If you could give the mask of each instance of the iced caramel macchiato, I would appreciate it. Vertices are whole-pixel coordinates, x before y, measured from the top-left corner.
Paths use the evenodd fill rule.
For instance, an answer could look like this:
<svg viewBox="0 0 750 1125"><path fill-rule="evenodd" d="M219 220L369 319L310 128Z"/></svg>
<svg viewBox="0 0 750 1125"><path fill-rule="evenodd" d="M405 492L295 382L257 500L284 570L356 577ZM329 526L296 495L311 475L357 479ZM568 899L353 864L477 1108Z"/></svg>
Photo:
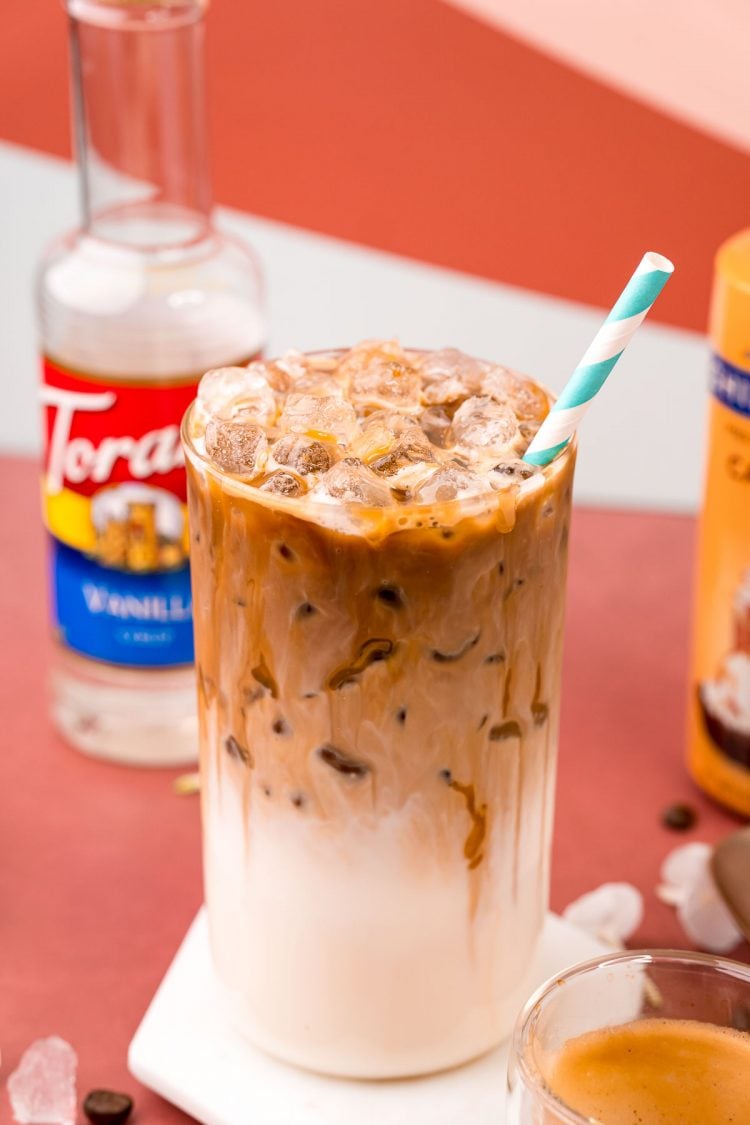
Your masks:
<svg viewBox="0 0 750 1125"><path fill-rule="evenodd" d="M363 1078L414 1075L450 1066L480 1054L506 1037L529 987L528 975L546 909L573 451L541 470L520 459L549 408L548 393L528 378L453 350L415 353L392 342L368 342L349 351L300 355L207 373L185 422L202 757L205 882L213 958L233 1019L253 1042L283 1059L320 1071Z"/></svg>

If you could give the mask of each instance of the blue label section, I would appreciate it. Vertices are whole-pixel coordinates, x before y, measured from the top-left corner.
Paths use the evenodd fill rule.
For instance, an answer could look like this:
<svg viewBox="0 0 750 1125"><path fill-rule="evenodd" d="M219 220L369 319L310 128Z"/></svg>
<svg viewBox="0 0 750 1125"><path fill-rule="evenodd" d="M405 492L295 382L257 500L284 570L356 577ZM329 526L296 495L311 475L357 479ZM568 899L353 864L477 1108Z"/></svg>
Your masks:
<svg viewBox="0 0 750 1125"><path fill-rule="evenodd" d="M193 660L192 606L189 569L187 565L176 571L137 575L106 568L50 537L53 602L56 623L66 644L81 654L110 663L142 667L160 667L190 664Z"/></svg>
<svg viewBox="0 0 750 1125"><path fill-rule="evenodd" d="M711 380L711 392L722 403L731 409L746 416L750 416L750 373L745 371L730 364L717 355L712 355L710 374Z"/></svg>

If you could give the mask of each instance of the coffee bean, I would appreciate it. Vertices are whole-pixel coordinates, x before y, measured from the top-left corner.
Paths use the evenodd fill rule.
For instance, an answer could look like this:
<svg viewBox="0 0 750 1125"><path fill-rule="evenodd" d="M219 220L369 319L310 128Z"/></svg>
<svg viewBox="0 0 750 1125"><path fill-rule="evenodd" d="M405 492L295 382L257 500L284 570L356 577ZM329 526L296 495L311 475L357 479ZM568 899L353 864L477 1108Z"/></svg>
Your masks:
<svg viewBox="0 0 750 1125"><path fill-rule="evenodd" d="M289 736L292 732L290 726L283 717L278 717L272 724L272 729L274 733L280 736Z"/></svg>
<svg viewBox="0 0 750 1125"><path fill-rule="evenodd" d="M282 558L288 561L295 561L296 557L293 551L285 544L283 543L278 545L278 551Z"/></svg>
<svg viewBox="0 0 750 1125"><path fill-rule="evenodd" d="M83 1103L84 1112L93 1125L122 1125L128 1118L133 1108L133 1100L129 1095L102 1089L95 1089L88 1093Z"/></svg>
<svg viewBox="0 0 750 1125"><path fill-rule="evenodd" d="M295 808L301 809L306 805L307 801L306 796L302 793L296 792L291 795L291 802Z"/></svg>
<svg viewBox="0 0 750 1125"><path fill-rule="evenodd" d="M675 831L686 831L693 827L697 819L697 815L695 809L690 805L683 803L676 803L663 810L661 818L663 826Z"/></svg>
<svg viewBox="0 0 750 1125"><path fill-rule="evenodd" d="M299 621L310 617L316 614L317 610L315 606L308 602L304 602L297 608L295 616Z"/></svg>
<svg viewBox="0 0 750 1125"><path fill-rule="evenodd" d="M438 775L441 781L445 782L446 784L450 785L452 781L452 773L450 769L444 768L439 771Z"/></svg>
<svg viewBox="0 0 750 1125"><path fill-rule="evenodd" d="M405 724L407 716L407 710L404 706L396 712L396 720L399 724L403 726Z"/></svg>

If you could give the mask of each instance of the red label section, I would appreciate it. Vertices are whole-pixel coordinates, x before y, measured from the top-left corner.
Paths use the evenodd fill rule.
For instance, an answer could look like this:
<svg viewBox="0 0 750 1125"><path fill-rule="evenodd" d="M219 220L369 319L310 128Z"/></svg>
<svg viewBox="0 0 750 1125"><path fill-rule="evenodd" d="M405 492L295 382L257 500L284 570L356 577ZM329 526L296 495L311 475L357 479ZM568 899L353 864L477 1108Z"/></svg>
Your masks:
<svg viewBox="0 0 750 1125"><path fill-rule="evenodd" d="M68 489L89 498L107 483L150 482L186 501L186 490L183 453L180 442L180 425L183 414L195 396L198 379L173 385L156 384L147 386L115 382L97 381L82 375L66 372L45 357L43 364L43 382L41 398L45 415L45 456L46 490L52 494Z"/></svg>

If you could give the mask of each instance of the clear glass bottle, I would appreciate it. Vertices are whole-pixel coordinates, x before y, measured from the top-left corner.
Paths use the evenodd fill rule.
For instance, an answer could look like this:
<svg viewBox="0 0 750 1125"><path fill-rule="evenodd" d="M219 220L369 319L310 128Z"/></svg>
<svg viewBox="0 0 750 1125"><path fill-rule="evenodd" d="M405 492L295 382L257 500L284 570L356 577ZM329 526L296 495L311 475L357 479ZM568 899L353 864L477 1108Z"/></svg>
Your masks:
<svg viewBox="0 0 750 1125"><path fill-rule="evenodd" d="M204 3L199 0L69 0L75 138L82 198L82 226L50 248L39 270L37 296L43 358L42 400L45 418L44 513L49 534L52 620L56 644L51 680L53 720L64 738L85 753L132 764L161 765L188 762L197 757L197 743L184 467L179 440L179 422L205 369L246 363L264 347L265 331L259 270L250 250L212 225L203 76Z"/></svg>

